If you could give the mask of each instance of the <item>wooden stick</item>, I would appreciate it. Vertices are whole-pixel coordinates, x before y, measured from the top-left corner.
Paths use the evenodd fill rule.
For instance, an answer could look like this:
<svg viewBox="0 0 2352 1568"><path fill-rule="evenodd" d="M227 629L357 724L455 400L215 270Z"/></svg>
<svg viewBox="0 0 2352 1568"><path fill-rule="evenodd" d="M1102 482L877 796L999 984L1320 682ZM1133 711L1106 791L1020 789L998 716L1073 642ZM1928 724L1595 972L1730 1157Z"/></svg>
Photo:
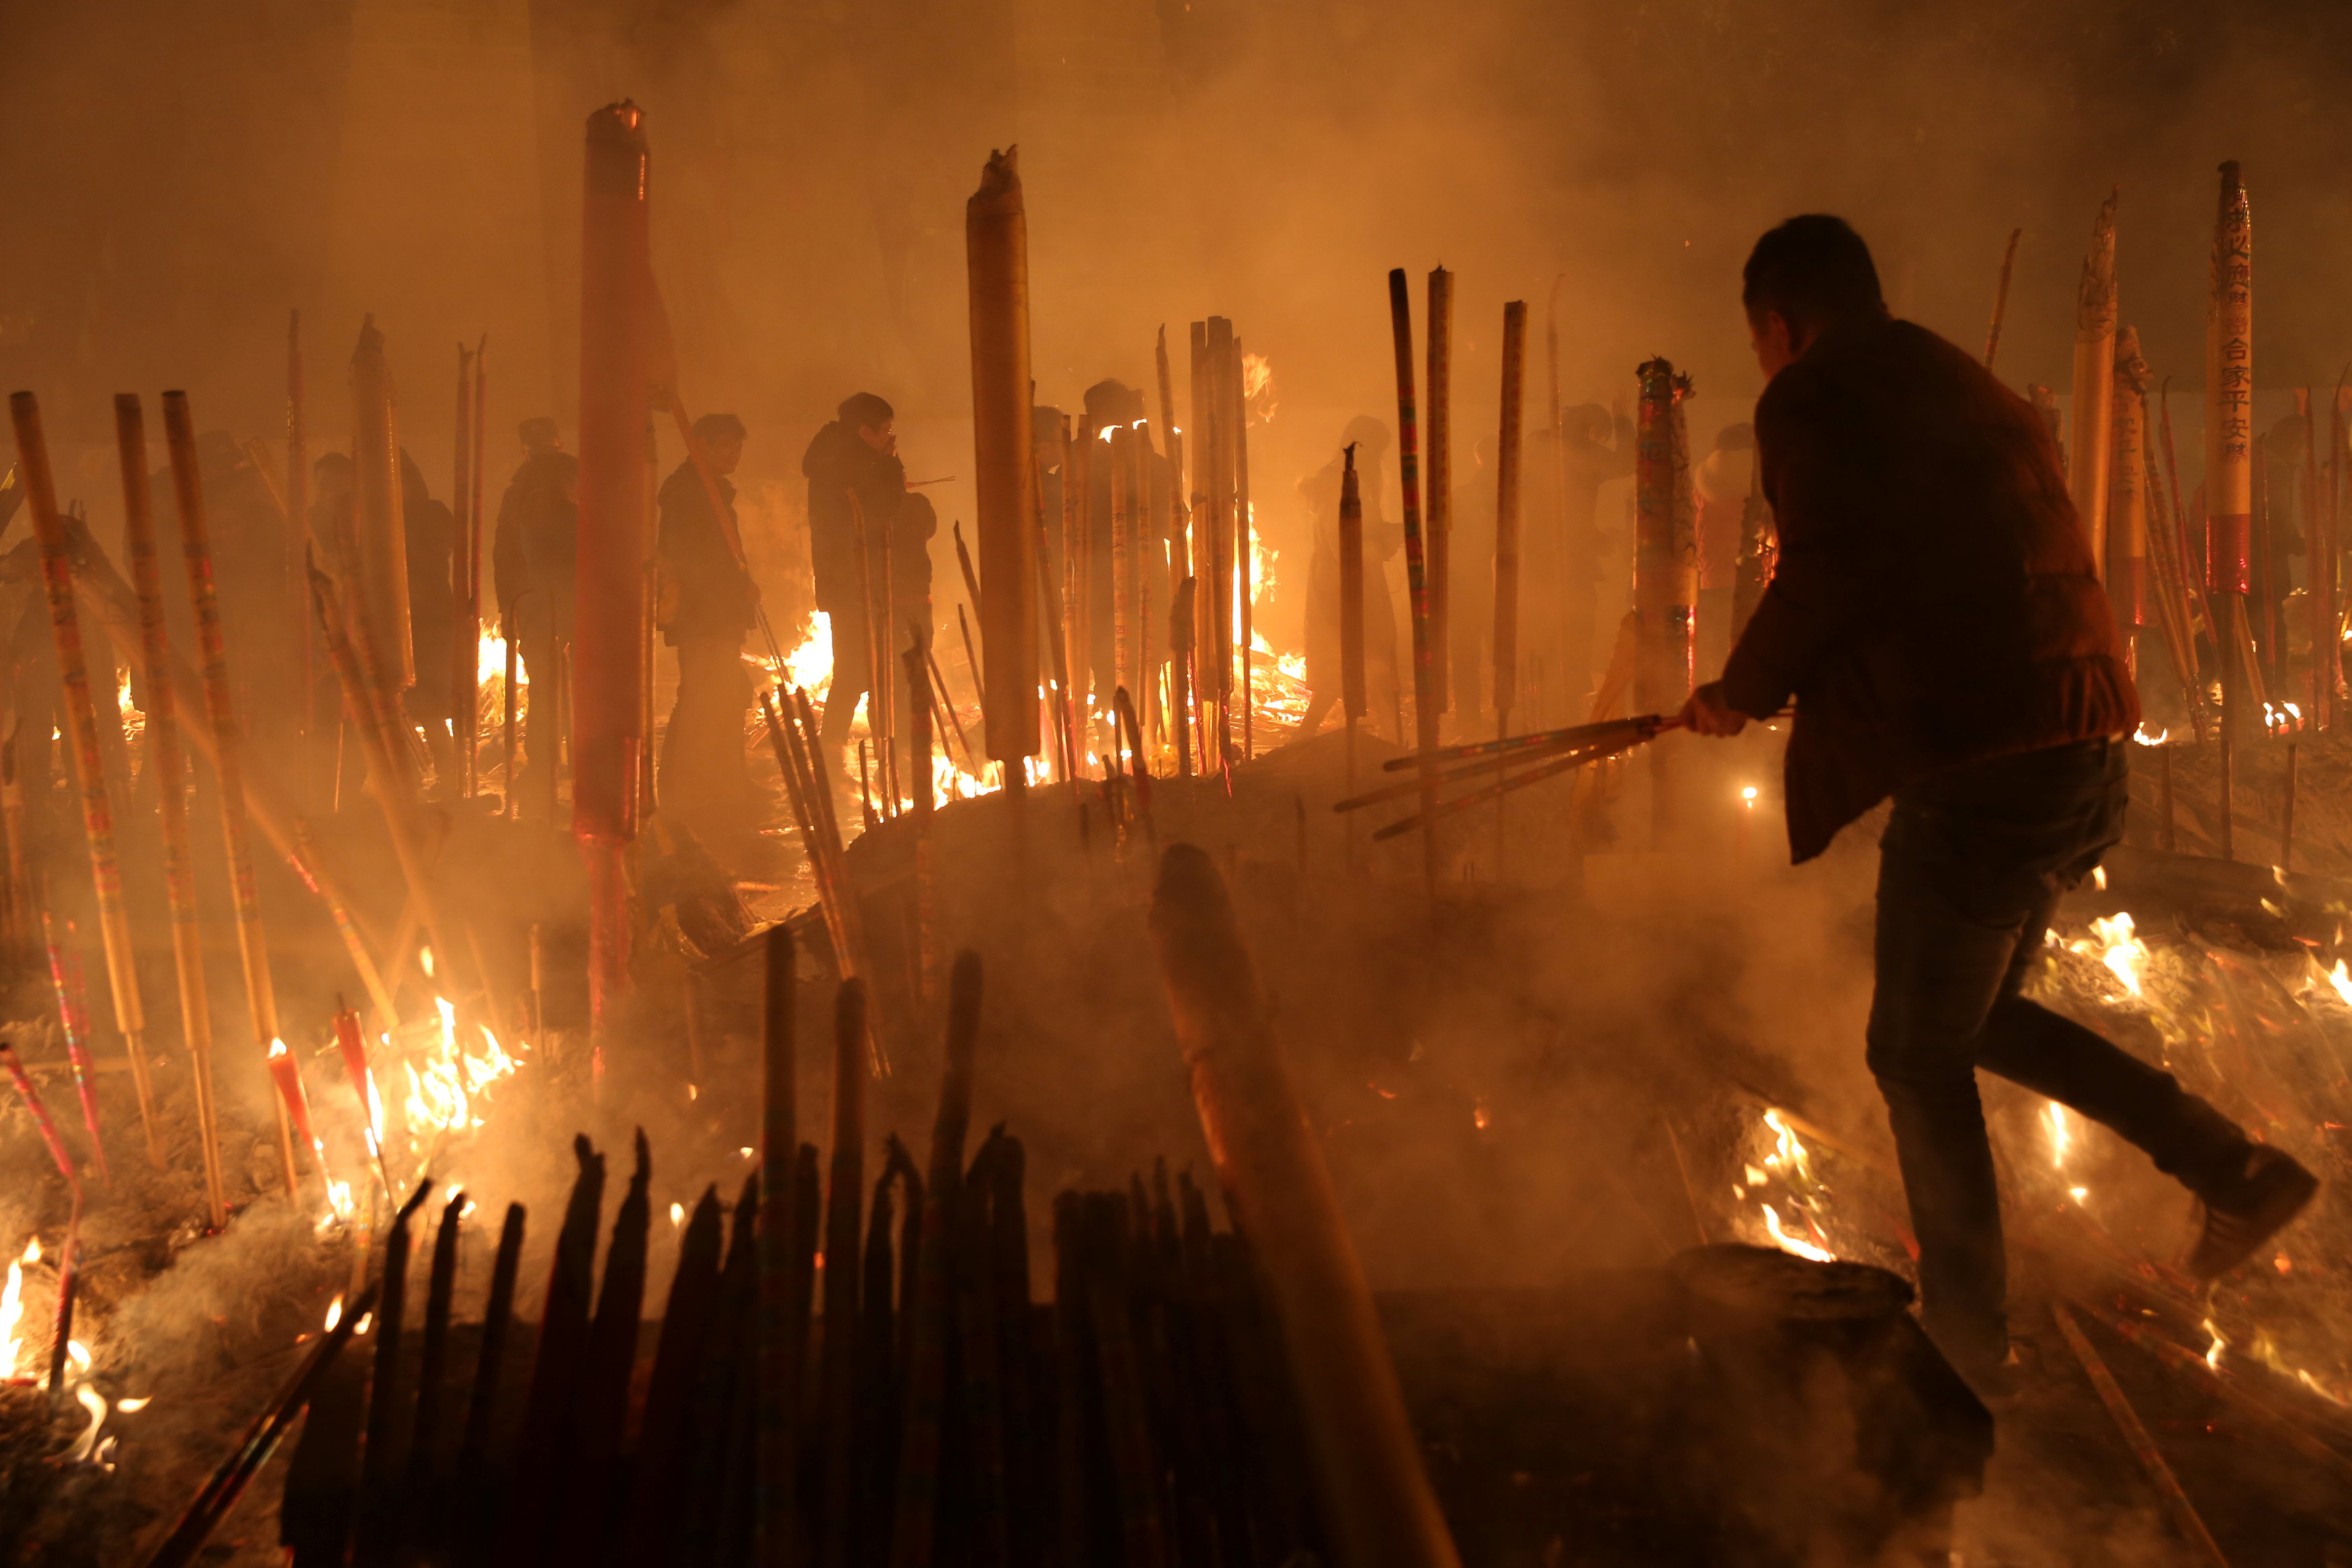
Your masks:
<svg viewBox="0 0 2352 1568"><path fill-rule="evenodd" d="M355 1298L276 1396L254 1419L241 1441L200 1489L170 1534L147 1561L146 1568L184 1568L194 1561L308 1404L356 1332L358 1323L373 1314L378 1290L372 1284Z"/></svg>
<svg viewBox="0 0 2352 1568"><path fill-rule="evenodd" d="M859 1322L860 1218L863 1196L863 1042L866 1032L866 999L863 981L844 980L836 995L834 1039L832 1129L824 1255L824 1328L819 1403L824 1489L821 1522L824 1563L839 1568L847 1562L857 1475L855 1448L859 1399L884 1396L882 1388L862 1389L858 1378L862 1333Z"/></svg>
<svg viewBox="0 0 2352 1568"><path fill-rule="evenodd" d="M957 606L960 631L967 653L967 659L976 696L982 710L982 727L985 737L987 727L986 689L970 624L963 605Z"/></svg>
<svg viewBox="0 0 2352 1568"><path fill-rule="evenodd" d="M915 830L915 914L918 952L918 1008L928 1010L936 993L938 981L936 852L932 835L935 805L932 764L933 739L932 718L933 697L927 671L928 640L923 627L915 624L910 646L903 656L909 696L910 744L914 789L912 812Z"/></svg>
<svg viewBox="0 0 2352 1568"><path fill-rule="evenodd" d="M38 546L60 673L68 731L79 787L100 930L107 958L117 1021L126 1041L151 1164L160 1170L165 1166L144 1045L144 1021L135 967L135 948L125 905L112 816L78 612L72 591L68 538L56 500L37 402L30 392L18 392L10 398L19 461Z"/></svg>
<svg viewBox="0 0 2352 1568"><path fill-rule="evenodd" d="M1989 371L1993 367L2001 332L2014 260L2022 229L2013 228L2006 246L1999 277L1983 363Z"/></svg>
<svg viewBox="0 0 2352 1568"><path fill-rule="evenodd" d="M203 660L207 726L212 734L226 857L231 879L241 960L257 1051L265 1060L280 1032L268 945L249 844L244 786L242 736L236 718L213 567L202 478L196 458L194 425L184 392L166 391L163 395L163 413L190 590ZM277 1124L282 1166L289 1195L295 1185L291 1134L282 1118ZM446 962L455 956L436 931L436 946Z"/></svg>
<svg viewBox="0 0 2352 1568"><path fill-rule="evenodd" d="M924 652L936 690L940 709L948 718L971 772L976 778L980 773L980 764L971 747L951 700L947 684L937 662L936 655L927 637L924 643Z"/></svg>
<svg viewBox="0 0 2352 1568"><path fill-rule="evenodd" d="M2124 1438L2154 1487L2175 1526L2199 1559L2217 1568L2228 1568L2228 1562L2147 1431L2099 1355L2076 1323L2072 1312L2064 1301L2054 1301L2052 1310L2058 1325Z"/></svg>
<svg viewBox="0 0 2352 1568"><path fill-rule="evenodd" d="M169 671L166 623L147 472L143 412L136 393L114 398L119 461L124 494L126 546L141 607L148 769L156 781L168 910L184 1040L189 1048L210 1228L217 1232L226 1225L226 1206L220 1165L212 1062L212 1040L200 921L189 831L184 763L180 750ZM291 1150L285 1145L286 1123L283 1111L278 1117L288 1193L295 1191Z"/></svg>
<svg viewBox="0 0 2352 1568"><path fill-rule="evenodd" d="M906 1424L901 1447L890 1561L895 1568L918 1568L932 1560L946 1390L946 1355L952 1318L950 1222L961 1199L963 1150L968 1127L982 999L982 964L977 953L960 952L951 973L944 1069L929 1155L929 1171L921 1206L921 1247L913 1263L917 1272L906 1390Z"/></svg>
<svg viewBox="0 0 2352 1568"><path fill-rule="evenodd" d="M1422 523L1418 464L1418 435L1413 380L1412 329L1406 276L1402 267L1390 272L1391 322L1394 338L1399 414L1399 455L1404 540L1411 614L1418 750L1425 756L1435 753L1439 743L1426 561ZM1438 786L1434 768L1424 763L1422 769L1423 820L1430 825L1423 836L1425 890L1434 898L1441 854L1434 829Z"/></svg>
<svg viewBox="0 0 2352 1568"><path fill-rule="evenodd" d="M2133 1346L2152 1355L2168 1369L2181 1374L2238 1412L2253 1419L2305 1461L2336 1476L2340 1483L2352 1485L2352 1460L2311 1434L2255 1393L2232 1374L2210 1363L2206 1357L2166 1340L2132 1320L2083 1302L2082 1308Z"/></svg>
<svg viewBox="0 0 2352 1568"><path fill-rule="evenodd" d="M1324 1162L1276 1042L1270 1012L1226 891L1207 853L1196 846L1178 843L1164 852L1150 921L1159 966L1207 1141L1236 1227L1250 1238L1287 1355L1334 1560L1360 1568L1450 1568L1459 1560L1421 1459L1388 1347Z"/></svg>
<svg viewBox="0 0 2352 1568"><path fill-rule="evenodd" d="M61 1030L91 1147L92 1158L101 1185L111 1185L100 1129L100 1120L94 1079L100 1069L92 1057L89 1018L85 1003L86 988L80 982L79 956L68 951L60 939L45 872L38 903L46 955L59 1010Z"/></svg>
<svg viewBox="0 0 2352 1568"><path fill-rule="evenodd" d="M793 946L788 923L770 928L766 940L761 1209L757 1235L759 1293L759 1490L758 1529L759 1560L765 1564L789 1564L793 1559L796 1425L802 1370L788 1354L792 1274L790 1241L797 1144L795 1090L795 975Z"/></svg>
<svg viewBox="0 0 2352 1568"><path fill-rule="evenodd" d="M1450 816L1481 803L1585 765L1614 756L1630 746L1649 737L1642 736L1613 747L1596 747L1576 749L1559 758L1435 807L1436 820ZM1434 821L1418 814L1388 824L1371 833L1373 842L1381 842Z"/></svg>

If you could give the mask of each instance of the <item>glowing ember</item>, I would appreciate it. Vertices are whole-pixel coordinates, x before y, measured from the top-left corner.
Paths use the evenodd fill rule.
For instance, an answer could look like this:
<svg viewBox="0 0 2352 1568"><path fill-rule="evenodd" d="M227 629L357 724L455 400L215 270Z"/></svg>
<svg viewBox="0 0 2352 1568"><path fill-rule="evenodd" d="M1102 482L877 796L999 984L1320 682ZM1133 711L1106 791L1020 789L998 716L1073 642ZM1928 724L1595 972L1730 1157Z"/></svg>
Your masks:
<svg viewBox="0 0 2352 1568"><path fill-rule="evenodd" d="M152 1396L121 1397L116 1401L114 1408L121 1413L135 1413L147 1407L152 1402Z"/></svg>

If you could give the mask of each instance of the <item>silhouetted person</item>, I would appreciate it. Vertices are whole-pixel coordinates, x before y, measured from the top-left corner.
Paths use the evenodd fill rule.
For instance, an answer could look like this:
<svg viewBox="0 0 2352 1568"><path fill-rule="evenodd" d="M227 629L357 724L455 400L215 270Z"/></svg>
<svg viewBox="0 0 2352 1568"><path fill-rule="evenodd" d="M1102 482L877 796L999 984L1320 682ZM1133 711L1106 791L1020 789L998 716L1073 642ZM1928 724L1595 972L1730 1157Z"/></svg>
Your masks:
<svg viewBox="0 0 2352 1568"><path fill-rule="evenodd" d="M525 455L501 496L492 541L493 586L502 629L512 641L532 698L524 706L521 776L509 784L536 814L551 815L555 800L557 756L567 718L563 664L572 644L576 599L578 459L562 450L554 420L541 416L522 423L519 431Z"/></svg>
<svg viewBox="0 0 2352 1568"><path fill-rule="evenodd" d="M664 807L718 846L757 831L763 802L745 767L746 721L754 692L741 658L745 635L757 622L758 592L732 542L734 488L727 477L740 465L748 432L731 413L702 415L692 426L710 464L712 486L708 486L690 457L669 475L658 491L664 640L676 650L679 685L662 748L658 783ZM709 489L715 486L725 518L714 512Z"/></svg>
<svg viewBox="0 0 2352 1568"><path fill-rule="evenodd" d="M817 607L830 617L834 663L821 727L826 776L838 790L845 776L840 764L860 699L872 688L869 647L874 611L885 613L882 645L886 656L904 648L908 635L906 612L887 603L896 586L881 580L882 529L889 529L893 577L904 570L897 559L910 548L926 549L936 521L927 502L923 509L930 525L919 546L900 532L901 515L908 497L894 431L894 411L887 401L871 392L859 392L838 404L836 420L820 428L804 453L814 586ZM928 559L923 586L928 604ZM869 734L881 727L869 718Z"/></svg>
<svg viewBox="0 0 2352 1568"><path fill-rule="evenodd" d="M447 504L431 497L422 471L404 447L400 458L413 664L415 681L403 701L410 722L424 728L441 794L455 790L457 747L473 744L474 714L452 715L453 638L457 623L452 566L457 544L456 520Z"/></svg>
<svg viewBox="0 0 2352 1568"><path fill-rule="evenodd" d="M1763 485L1780 529L1778 569L1718 682L1698 687L1682 716L1700 734L1727 735L1798 700L1785 771L1792 859L1818 856L1839 830L1891 794L1895 804L1882 840L1868 1062L1887 1104L1918 1249L1924 1325L1965 1376L1988 1394L2013 1386L1998 1187L1974 1073L1984 1067L2110 1127L2205 1201L2205 1226L2187 1267L2210 1279L2239 1264L2310 1201L2316 1181L2285 1152L2257 1145L2168 1074L2019 994L2059 899L2120 839L2127 799L2127 737L2139 721L2137 697L2053 441L2032 408L1962 350L1887 311L1867 246L1841 219L1806 215L1766 234L1746 265L1744 299L1767 387L1755 413Z"/></svg>

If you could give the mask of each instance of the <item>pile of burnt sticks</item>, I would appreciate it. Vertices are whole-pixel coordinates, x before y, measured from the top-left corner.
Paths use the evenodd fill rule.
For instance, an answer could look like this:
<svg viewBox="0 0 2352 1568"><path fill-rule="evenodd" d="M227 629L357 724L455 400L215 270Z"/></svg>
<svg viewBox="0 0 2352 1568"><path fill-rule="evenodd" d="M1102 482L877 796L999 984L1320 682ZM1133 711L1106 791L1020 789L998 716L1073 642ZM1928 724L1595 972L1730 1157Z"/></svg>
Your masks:
<svg viewBox="0 0 2352 1568"><path fill-rule="evenodd" d="M817 1147L799 1143L781 1185L772 1166L746 1180L729 1225L714 1186L688 1219L648 1368L637 1366L651 1218L646 1140L613 1227L600 1289L592 1291L605 1165L584 1136L539 1323L512 1315L525 1212L511 1205L500 1236L486 1319L477 1331L451 1324L463 1195L442 1209L419 1330L407 1292L420 1187L386 1237L362 1333L343 1323L279 1402L310 1407L284 1485L280 1530L294 1563L655 1563L1279 1564L1318 1544L1297 1406L1265 1296L1240 1236L1213 1229L1207 1198L1185 1174L1055 1200L1053 1302L1034 1301L1022 1143L997 1127L964 1159L981 987L979 960L965 954L953 971L945 1076L927 1176L894 1135L868 1205L861 1169L865 997L856 980L843 984L836 1005L834 1154L822 1188ZM152 1561L189 1563L226 1506L216 1483ZM771 1051L789 1053L791 954L781 935L771 948ZM762 1182L783 1187L783 1224L762 1211Z"/></svg>

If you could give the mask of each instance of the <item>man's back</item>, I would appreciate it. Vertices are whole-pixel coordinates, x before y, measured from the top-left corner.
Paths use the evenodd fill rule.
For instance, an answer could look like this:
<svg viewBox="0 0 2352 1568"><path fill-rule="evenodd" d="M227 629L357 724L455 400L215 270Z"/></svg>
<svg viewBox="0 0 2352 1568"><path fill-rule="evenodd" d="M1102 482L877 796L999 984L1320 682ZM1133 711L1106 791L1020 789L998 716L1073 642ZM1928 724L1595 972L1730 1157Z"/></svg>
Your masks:
<svg viewBox="0 0 2352 1568"><path fill-rule="evenodd" d="M1762 476L1781 538L1775 579L1725 671L1726 695L1735 707L1760 716L1797 695L1801 713L1789 757L1789 826L1798 859L1820 852L1838 829L1904 783L1944 766L2130 730L2139 715L2119 641L2051 439L2029 406L1962 350L1913 323L1888 320L1832 331L1775 377L1757 407Z"/></svg>

